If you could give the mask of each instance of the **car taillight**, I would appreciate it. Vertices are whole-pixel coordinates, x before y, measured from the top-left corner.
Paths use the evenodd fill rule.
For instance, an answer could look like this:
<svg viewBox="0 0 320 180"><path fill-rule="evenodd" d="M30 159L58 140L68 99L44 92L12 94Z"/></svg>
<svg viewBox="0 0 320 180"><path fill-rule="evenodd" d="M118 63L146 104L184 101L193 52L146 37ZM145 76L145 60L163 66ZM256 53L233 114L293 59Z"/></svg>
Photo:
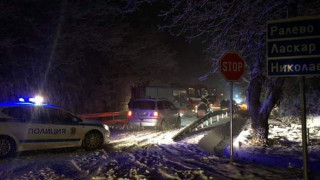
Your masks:
<svg viewBox="0 0 320 180"><path fill-rule="evenodd" d="M154 111L152 114L153 117L158 117L159 115L157 111Z"/></svg>
<svg viewBox="0 0 320 180"><path fill-rule="evenodd" d="M130 118L133 117L133 112L130 110L129 110L127 115L129 119Z"/></svg>

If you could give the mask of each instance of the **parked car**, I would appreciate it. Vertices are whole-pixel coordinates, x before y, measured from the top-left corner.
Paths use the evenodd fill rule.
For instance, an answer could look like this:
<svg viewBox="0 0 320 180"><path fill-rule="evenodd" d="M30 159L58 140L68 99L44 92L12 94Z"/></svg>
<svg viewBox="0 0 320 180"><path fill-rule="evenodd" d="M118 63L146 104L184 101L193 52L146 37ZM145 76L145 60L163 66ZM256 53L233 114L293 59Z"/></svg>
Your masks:
<svg viewBox="0 0 320 180"><path fill-rule="evenodd" d="M92 150L100 148L103 144L107 143L110 135L110 132L108 126L89 120L82 119L66 111L54 106L41 104L25 103L4 103L0 105L0 157L4 157L9 155L13 155L17 151L35 150L68 147L83 147L87 150Z"/></svg>
<svg viewBox="0 0 320 180"><path fill-rule="evenodd" d="M129 127L153 127L160 130L165 130L169 128L179 128L181 125L181 119L179 111L171 101L164 99L144 98L146 99L136 99L131 102L129 107L128 116Z"/></svg>

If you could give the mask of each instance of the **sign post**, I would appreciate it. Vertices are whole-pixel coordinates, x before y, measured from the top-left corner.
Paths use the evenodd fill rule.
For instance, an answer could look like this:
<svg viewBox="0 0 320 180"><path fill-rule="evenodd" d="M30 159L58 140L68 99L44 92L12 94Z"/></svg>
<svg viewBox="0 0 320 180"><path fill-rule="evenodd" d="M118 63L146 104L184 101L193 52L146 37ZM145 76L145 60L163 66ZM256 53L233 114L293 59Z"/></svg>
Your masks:
<svg viewBox="0 0 320 180"><path fill-rule="evenodd" d="M230 85L230 102L229 106L230 112L230 163L232 164L234 160L233 157L233 83L231 80Z"/></svg>
<svg viewBox="0 0 320 180"><path fill-rule="evenodd" d="M306 123L306 109L305 92L305 77L303 76L301 77L300 86L300 90L301 108L301 115L302 133L302 137L303 155L303 161L304 175L304 179L306 180L310 179L308 177L308 152L307 141L307 137L306 128L307 130Z"/></svg>
<svg viewBox="0 0 320 180"><path fill-rule="evenodd" d="M233 82L235 81L239 81L242 76L244 73L245 65L244 61L240 55L234 52L226 52L222 57L220 60L220 71L225 78L226 80L230 82L230 102L229 106L230 114L230 163L232 164L234 160L233 159Z"/></svg>
<svg viewBox="0 0 320 180"><path fill-rule="evenodd" d="M320 16L316 16L312 17L302 17L267 21L267 73L269 77L301 76L300 85L301 107L302 142L303 152L303 157L304 179L308 179L308 153L306 128L306 116L305 93L305 76L316 75L320 75Z"/></svg>

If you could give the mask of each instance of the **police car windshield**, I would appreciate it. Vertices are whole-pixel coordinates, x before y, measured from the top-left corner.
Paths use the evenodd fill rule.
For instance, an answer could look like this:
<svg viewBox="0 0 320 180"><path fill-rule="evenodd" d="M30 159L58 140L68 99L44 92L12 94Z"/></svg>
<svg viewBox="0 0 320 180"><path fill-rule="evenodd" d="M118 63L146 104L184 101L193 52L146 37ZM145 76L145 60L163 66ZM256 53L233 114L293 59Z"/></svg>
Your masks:
<svg viewBox="0 0 320 180"><path fill-rule="evenodd" d="M155 110L155 102L151 101L136 101L134 102L133 103L132 108L135 109L144 109L151 110Z"/></svg>

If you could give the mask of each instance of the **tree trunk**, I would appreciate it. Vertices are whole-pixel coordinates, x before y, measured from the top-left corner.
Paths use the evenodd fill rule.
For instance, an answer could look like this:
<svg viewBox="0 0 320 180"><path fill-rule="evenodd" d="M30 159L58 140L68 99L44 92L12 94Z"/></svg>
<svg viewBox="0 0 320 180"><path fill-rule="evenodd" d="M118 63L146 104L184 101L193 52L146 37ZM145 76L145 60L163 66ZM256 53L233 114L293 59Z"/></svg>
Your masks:
<svg viewBox="0 0 320 180"><path fill-rule="evenodd" d="M261 75L252 75L247 91L248 111L251 118L251 124L253 131L252 137L253 135L252 143L254 144L265 143L267 138L266 133L266 129L261 120L259 115L261 104L260 100L261 90L263 80Z"/></svg>
<svg viewBox="0 0 320 180"><path fill-rule="evenodd" d="M251 78L247 92L248 104L248 108L249 114L251 118L253 132L252 135L252 143L258 145L263 145L267 143L269 126L268 125L268 119L271 112L274 107L281 97L281 89L284 82L284 78L275 78L272 82L270 87L268 90L268 97L264 102L262 106L260 101L261 91L263 82L263 78L260 74Z"/></svg>

